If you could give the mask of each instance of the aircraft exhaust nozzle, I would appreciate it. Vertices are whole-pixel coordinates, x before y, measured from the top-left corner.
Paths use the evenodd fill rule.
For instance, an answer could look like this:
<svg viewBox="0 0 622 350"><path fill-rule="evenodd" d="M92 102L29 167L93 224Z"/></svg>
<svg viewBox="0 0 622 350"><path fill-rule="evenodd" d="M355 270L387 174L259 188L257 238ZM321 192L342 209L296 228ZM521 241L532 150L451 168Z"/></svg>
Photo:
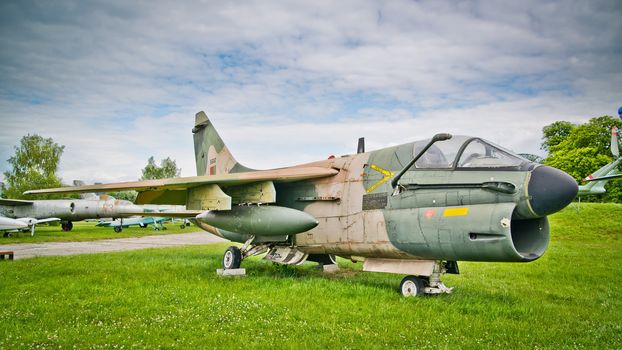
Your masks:
<svg viewBox="0 0 622 350"><path fill-rule="evenodd" d="M297 234L307 231L317 226L319 222L316 218L302 211L286 207L272 206L235 206L231 210L217 211L213 210L204 212L198 215L196 219L209 225L232 232L262 236L277 236Z"/></svg>
<svg viewBox="0 0 622 350"><path fill-rule="evenodd" d="M559 169L547 166L539 166L532 171L527 189L529 197L529 203L534 213L541 217L552 214L562 209L572 202L578 192L578 185L574 178Z"/></svg>

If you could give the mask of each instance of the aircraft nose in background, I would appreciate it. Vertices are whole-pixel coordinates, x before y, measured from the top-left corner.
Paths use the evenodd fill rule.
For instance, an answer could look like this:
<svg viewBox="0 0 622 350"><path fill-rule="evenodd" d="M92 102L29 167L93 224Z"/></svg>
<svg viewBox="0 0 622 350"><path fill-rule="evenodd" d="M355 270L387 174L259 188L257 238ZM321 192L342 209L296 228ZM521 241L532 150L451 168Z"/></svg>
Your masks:
<svg viewBox="0 0 622 350"><path fill-rule="evenodd" d="M576 196L578 191L578 185L574 178L562 171L552 167L546 166L539 166L532 171L528 186L529 201L532 208L535 213L541 216L545 216L556 212L562 209L572 202Z"/></svg>

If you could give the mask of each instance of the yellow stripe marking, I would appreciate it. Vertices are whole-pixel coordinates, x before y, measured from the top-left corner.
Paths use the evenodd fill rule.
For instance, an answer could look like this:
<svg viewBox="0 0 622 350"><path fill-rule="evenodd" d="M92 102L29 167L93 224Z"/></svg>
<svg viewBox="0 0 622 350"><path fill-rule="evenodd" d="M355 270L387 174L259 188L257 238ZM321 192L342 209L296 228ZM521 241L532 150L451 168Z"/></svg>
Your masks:
<svg viewBox="0 0 622 350"><path fill-rule="evenodd" d="M385 177L370 187L367 191L367 194L371 192L379 186L387 181L392 177L394 176L395 172L392 172L379 167L373 164L369 166L373 169L381 173Z"/></svg>
<svg viewBox="0 0 622 350"><path fill-rule="evenodd" d="M446 217L460 216L464 216L468 215L469 209L468 207L464 207L460 208L446 208L443 213L443 216Z"/></svg>

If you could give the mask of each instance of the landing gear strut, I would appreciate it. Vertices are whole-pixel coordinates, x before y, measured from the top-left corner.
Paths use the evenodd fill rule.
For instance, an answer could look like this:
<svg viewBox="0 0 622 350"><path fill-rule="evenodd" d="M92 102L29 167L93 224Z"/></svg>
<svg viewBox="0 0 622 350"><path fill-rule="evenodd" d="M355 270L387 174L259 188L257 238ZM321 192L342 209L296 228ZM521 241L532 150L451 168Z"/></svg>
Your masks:
<svg viewBox="0 0 622 350"><path fill-rule="evenodd" d="M63 231L68 232L72 230L73 226L72 222L70 221L66 222L61 223L61 227Z"/></svg>
<svg viewBox="0 0 622 350"><path fill-rule="evenodd" d="M255 238L255 236L251 236L244 244L241 248L233 246L229 247L225 252L223 256L223 269L227 270L232 269L236 269L240 268L240 265L243 260L248 257L260 254L268 250L268 245L262 244L253 246L251 243Z"/></svg>
<svg viewBox="0 0 622 350"><path fill-rule="evenodd" d="M402 295L406 297L419 296L426 294L441 294L445 293L448 294L452 292L453 288L448 288L442 283L440 278L442 273L451 273L455 274L459 273L458 270L457 263L453 261L443 262L438 260L434 265L431 275L426 277L422 276L414 276L410 275L405 277L400 284L400 291Z"/></svg>

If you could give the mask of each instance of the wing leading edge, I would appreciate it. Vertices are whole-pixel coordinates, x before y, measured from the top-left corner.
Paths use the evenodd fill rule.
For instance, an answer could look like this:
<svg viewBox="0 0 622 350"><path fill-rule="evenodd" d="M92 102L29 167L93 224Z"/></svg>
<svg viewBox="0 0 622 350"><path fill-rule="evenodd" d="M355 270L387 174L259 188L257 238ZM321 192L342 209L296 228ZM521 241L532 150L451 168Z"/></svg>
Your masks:
<svg viewBox="0 0 622 350"><path fill-rule="evenodd" d="M139 192L136 204L173 204L186 205L188 210L229 210L232 203L271 203L276 201L274 183L299 181L327 177L336 175L339 171L333 168L315 167L294 167L271 170L177 178L139 181L94 185L67 187L26 191L25 194L107 192L129 190L135 190Z"/></svg>

